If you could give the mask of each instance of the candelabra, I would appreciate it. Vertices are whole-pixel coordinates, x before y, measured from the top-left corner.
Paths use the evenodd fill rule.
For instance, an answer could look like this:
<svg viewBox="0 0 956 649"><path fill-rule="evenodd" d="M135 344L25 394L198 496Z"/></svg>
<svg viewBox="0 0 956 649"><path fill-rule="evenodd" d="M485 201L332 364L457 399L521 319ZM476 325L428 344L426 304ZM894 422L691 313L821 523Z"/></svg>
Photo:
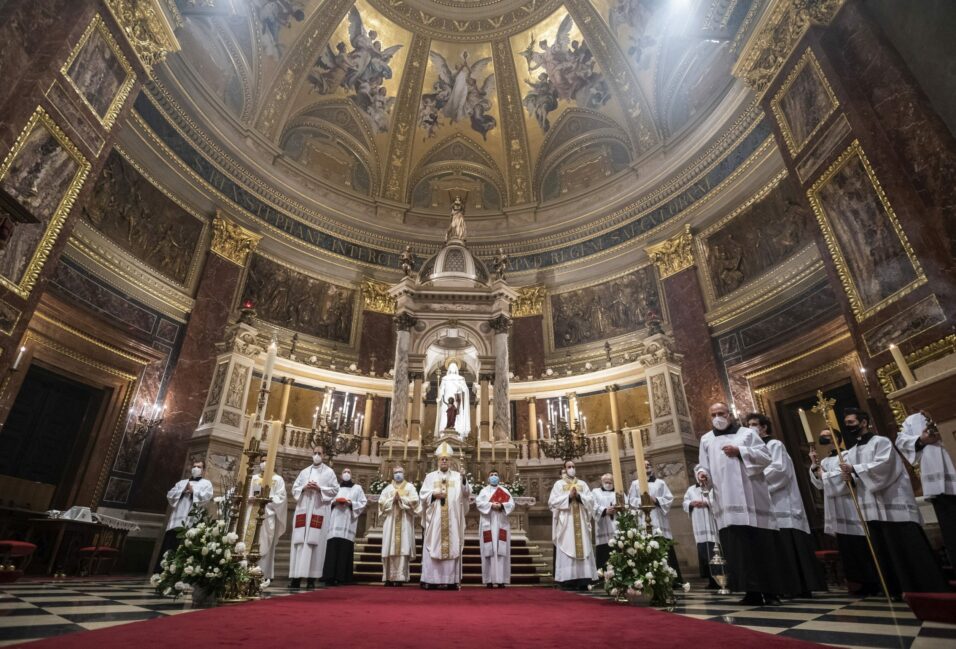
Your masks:
<svg viewBox="0 0 956 649"><path fill-rule="evenodd" d="M562 459L566 461L580 458L587 454L590 448L590 439L580 431L576 421L572 428L564 418L558 418L551 439L538 441L542 451L548 458Z"/></svg>
<svg viewBox="0 0 956 649"><path fill-rule="evenodd" d="M354 434L354 419L352 415L345 417L341 416L341 412L337 412L335 417L330 418L325 414L318 418L310 434L310 440L313 445L321 446L325 457L331 461L335 456L353 453L359 448L362 436Z"/></svg>

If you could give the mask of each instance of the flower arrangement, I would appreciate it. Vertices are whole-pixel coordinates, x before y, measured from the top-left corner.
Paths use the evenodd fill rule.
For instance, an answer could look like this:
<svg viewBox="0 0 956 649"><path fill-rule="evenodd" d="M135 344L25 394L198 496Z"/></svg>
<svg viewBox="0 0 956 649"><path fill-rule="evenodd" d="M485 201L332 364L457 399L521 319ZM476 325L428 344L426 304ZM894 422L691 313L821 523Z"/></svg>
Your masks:
<svg viewBox="0 0 956 649"><path fill-rule="evenodd" d="M369 486L368 490L370 494L381 494L390 482L381 478L377 479L372 481Z"/></svg>
<svg viewBox="0 0 956 649"><path fill-rule="evenodd" d="M523 495L526 489L524 484L520 480L520 473L516 472L512 480L502 484L511 494L514 497L519 497Z"/></svg>
<svg viewBox="0 0 956 649"><path fill-rule="evenodd" d="M672 542L655 529L650 535L632 512L627 511L617 514L618 531L609 542L611 553L606 567L598 571L599 578L603 580L605 592L620 601L641 596L648 597L651 606L668 607L674 604L673 582L678 573L668 564L668 552ZM689 582L682 585L685 592L689 590Z"/></svg>
<svg viewBox="0 0 956 649"><path fill-rule="evenodd" d="M161 562L162 572L151 575L150 583L159 595L176 598L199 589L209 596L220 598L224 595L237 595L248 591L250 582L261 577L261 570L257 567L250 569L246 561L240 558L245 552L244 543L239 542L239 536L233 532L228 532L228 522L222 518L214 520L204 506L196 504L190 512L191 527L183 526L178 533L181 545L174 551L166 551ZM268 580L259 585L260 590L268 587Z"/></svg>

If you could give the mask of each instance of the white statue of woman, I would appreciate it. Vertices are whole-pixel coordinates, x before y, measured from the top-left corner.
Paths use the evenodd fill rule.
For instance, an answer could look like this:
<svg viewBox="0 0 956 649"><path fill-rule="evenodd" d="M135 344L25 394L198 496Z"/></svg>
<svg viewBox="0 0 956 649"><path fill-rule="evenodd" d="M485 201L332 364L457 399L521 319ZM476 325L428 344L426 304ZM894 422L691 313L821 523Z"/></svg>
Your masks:
<svg viewBox="0 0 956 649"><path fill-rule="evenodd" d="M456 196L452 204L451 221L446 233L446 242L452 240L458 240L464 242L466 238L466 232L464 216L464 206L461 197Z"/></svg>
<svg viewBox="0 0 956 649"><path fill-rule="evenodd" d="M459 373L457 363L451 362L448 368L448 372L441 380L438 388L436 421L435 426L436 435L446 428L447 411L449 407L448 400L452 399L457 411L454 420L454 428L463 441L471 433L470 410L470 391L464 378Z"/></svg>

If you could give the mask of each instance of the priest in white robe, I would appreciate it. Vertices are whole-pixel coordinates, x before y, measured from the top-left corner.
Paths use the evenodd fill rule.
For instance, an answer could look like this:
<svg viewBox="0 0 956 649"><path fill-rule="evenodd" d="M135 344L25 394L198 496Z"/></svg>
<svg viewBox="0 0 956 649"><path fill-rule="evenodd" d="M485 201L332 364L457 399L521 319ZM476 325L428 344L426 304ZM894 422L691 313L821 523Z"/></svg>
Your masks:
<svg viewBox="0 0 956 649"><path fill-rule="evenodd" d="M427 474L423 481L420 494L424 513L422 520L424 529L421 586L427 589L438 586L455 590L459 589L462 573L462 555L464 547L465 518L470 506L471 490L464 475L451 469L450 464L454 451L447 442L442 442L436 450L439 469Z"/></svg>
<svg viewBox="0 0 956 649"><path fill-rule="evenodd" d="M720 587L713 578L710 568L710 561L717 538L717 532L710 506L709 493L710 487L709 476L704 468L698 465L694 470L696 483L688 488L685 492L682 505L685 512L691 516L692 529L697 547L699 568L699 577L708 579L707 589L716 590Z"/></svg>
<svg viewBox="0 0 956 649"><path fill-rule="evenodd" d="M888 438L873 433L869 415L861 410L849 408L844 411L844 434L848 449L845 463L840 467L845 479L853 481L887 587L891 596L899 596L904 592L945 592L949 590L922 526L922 520L909 476L899 455Z"/></svg>
<svg viewBox="0 0 956 649"><path fill-rule="evenodd" d="M342 471L338 492L332 504L331 519L323 572L323 581L327 586L332 586L351 583L353 579L354 555L354 543L358 522L367 507L367 499L362 486L353 482L350 468L346 467Z"/></svg>
<svg viewBox="0 0 956 649"><path fill-rule="evenodd" d="M268 501L264 509L264 516L259 535L260 558L258 564L265 579L274 580L275 551L279 540L286 530L288 510L286 485L281 475L273 473ZM255 528L258 511L257 506L250 502L248 509L246 532L243 536L247 544L247 548L251 549L251 538ZM263 481L262 474L267 466L264 457L258 467L251 483L251 495L257 496L261 493Z"/></svg>
<svg viewBox="0 0 956 649"><path fill-rule="evenodd" d="M301 579L307 578L307 588L314 588L316 580L322 576L327 542L332 501L338 493L338 483L334 471L324 463L321 446L313 446L312 463L301 471L295 480L292 491L296 504L293 520L289 572L290 588L298 589L301 585Z"/></svg>
<svg viewBox="0 0 956 649"><path fill-rule="evenodd" d="M180 545L178 534L181 528L191 526L192 521L189 515L193 505L207 503L213 498L213 485L208 479L204 478L205 460L197 460L192 463L189 478L178 481L167 493L167 500L173 509L170 514L159 555L156 572L162 572L159 564L168 550L174 552Z"/></svg>
<svg viewBox="0 0 956 649"><path fill-rule="evenodd" d="M652 530L660 530L660 535L672 541L668 550L668 563L676 571L675 584L679 584L683 581L674 546L672 533L669 520L669 514L673 501L673 495L665 481L656 478L651 463L645 459L645 469L647 477L649 494L654 507L650 513ZM639 480L635 479L630 485L628 493L628 504L638 515L638 521L643 520L642 512L640 508L642 495Z"/></svg>
<svg viewBox="0 0 956 649"><path fill-rule="evenodd" d="M410 563L417 556L415 534L414 517L421 514L422 510L418 492L413 484L405 480L404 468L399 465L393 468L392 481L379 495L378 507L383 526L382 537L383 582L386 587L401 586L410 579Z"/></svg>
<svg viewBox="0 0 956 649"><path fill-rule="evenodd" d="M774 514L782 543L780 558L781 570L789 563L791 586L788 594L805 598L812 597L812 591L826 591L826 583L821 564L815 556L816 547L812 537L793 463L782 441L772 438L772 421L762 413L751 413L744 418L749 428L755 430L770 450L772 461L764 471L770 491Z"/></svg>
<svg viewBox="0 0 956 649"><path fill-rule="evenodd" d="M943 445L938 430L927 426L928 420L921 411L908 416L896 438L896 446L911 465L918 468L924 497L932 503L939 524L950 565L956 566L956 469L949 453Z"/></svg>
<svg viewBox="0 0 956 649"><path fill-rule="evenodd" d="M618 529L616 517L618 512L617 494L614 489L613 476L609 473L601 476L601 485L599 489L592 490L595 544L595 561L597 569L604 569L610 556L610 547L609 542L615 535Z"/></svg>
<svg viewBox="0 0 956 649"><path fill-rule="evenodd" d="M549 507L552 513L552 539L555 546L555 559L554 580L566 588L585 590L597 577L595 559L591 539L591 523L593 519L594 503L593 496L586 482L577 478L574 461L568 460L564 464L565 477L554 484L549 497Z"/></svg>
<svg viewBox="0 0 956 649"><path fill-rule="evenodd" d="M754 430L739 425L731 415L729 407L723 403L715 403L710 407L713 428L700 439L699 463L710 475L714 485L711 501L728 570L728 587L734 591L747 593L740 603L747 605L779 605L781 596L788 588L777 565L778 534L770 494L764 471L772 460L769 450Z"/></svg>
<svg viewBox="0 0 956 649"><path fill-rule="evenodd" d="M511 581L511 546L510 515L514 509L515 503L510 491L500 484L500 477L497 471L492 470L488 476L488 484L476 495L476 507L480 513L479 524L479 538L482 560L482 581L489 588L495 587L502 588Z"/></svg>

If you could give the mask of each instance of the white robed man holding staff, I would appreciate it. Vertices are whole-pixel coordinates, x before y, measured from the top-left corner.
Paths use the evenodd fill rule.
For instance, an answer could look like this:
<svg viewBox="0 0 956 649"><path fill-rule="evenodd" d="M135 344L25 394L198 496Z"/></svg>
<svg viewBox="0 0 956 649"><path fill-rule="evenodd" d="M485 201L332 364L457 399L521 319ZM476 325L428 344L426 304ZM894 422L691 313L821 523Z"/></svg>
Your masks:
<svg viewBox="0 0 956 649"><path fill-rule="evenodd" d="M464 545L465 517L469 508L471 491L466 479L461 473L450 468L450 463L454 452L448 442L442 442L436 450L439 468L425 476L420 493L424 511L423 518L424 531L421 586L427 589L438 586L454 590L459 588L462 572L462 556Z"/></svg>
<svg viewBox="0 0 956 649"><path fill-rule="evenodd" d="M500 477L497 471L493 470L488 473L488 485L483 488L476 497L476 506L480 514L479 533L482 561L482 579L488 588L496 587L501 588L510 583L511 575L511 537L509 517L515 506L514 500L508 489L500 484Z"/></svg>
<svg viewBox="0 0 956 649"><path fill-rule="evenodd" d="M405 480L404 468L397 464L393 469L393 479L380 494L378 504L383 523L382 540L383 582L386 587L396 587L401 586L410 579L410 561L416 557L416 544L414 522L414 515L421 515L421 501L414 485Z"/></svg>
<svg viewBox="0 0 956 649"><path fill-rule="evenodd" d="M319 446L313 446L312 464L302 470L294 482L292 491L296 504L291 542L290 567L290 588L300 588L302 578L307 578L307 588L314 588L316 579L322 578L332 501L338 493L339 487L334 471L323 463L323 449Z"/></svg>

